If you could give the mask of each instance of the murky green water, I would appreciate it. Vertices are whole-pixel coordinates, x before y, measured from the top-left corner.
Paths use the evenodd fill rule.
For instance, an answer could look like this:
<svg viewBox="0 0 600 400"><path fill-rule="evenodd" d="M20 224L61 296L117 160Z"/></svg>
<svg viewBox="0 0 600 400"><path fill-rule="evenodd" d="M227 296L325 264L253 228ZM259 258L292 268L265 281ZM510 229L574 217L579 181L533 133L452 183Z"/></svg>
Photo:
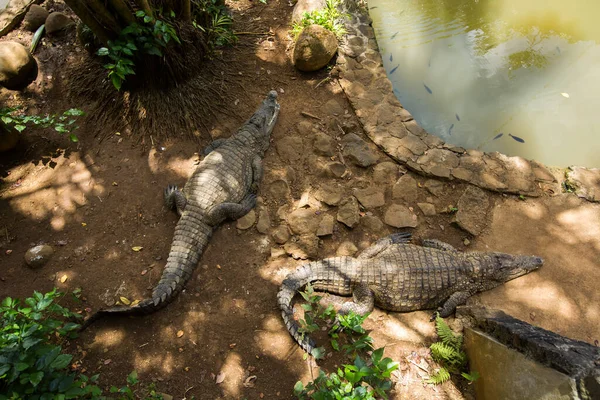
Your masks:
<svg viewBox="0 0 600 400"><path fill-rule="evenodd" d="M454 0L369 0L369 7L385 67L399 99L425 129L451 143L466 147L521 156L557 166L576 165L600 168L600 0Z"/></svg>

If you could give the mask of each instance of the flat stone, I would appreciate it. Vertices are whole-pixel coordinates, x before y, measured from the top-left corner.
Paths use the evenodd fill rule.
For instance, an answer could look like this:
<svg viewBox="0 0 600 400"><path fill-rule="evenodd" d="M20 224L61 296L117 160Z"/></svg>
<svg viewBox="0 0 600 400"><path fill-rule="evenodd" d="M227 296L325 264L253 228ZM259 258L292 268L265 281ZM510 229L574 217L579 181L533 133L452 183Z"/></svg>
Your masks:
<svg viewBox="0 0 600 400"><path fill-rule="evenodd" d="M432 194L438 197L442 196L445 187L444 183L438 180L433 179L429 179L424 183L424 187Z"/></svg>
<svg viewBox="0 0 600 400"><path fill-rule="evenodd" d="M35 32L40 26L44 24L49 14L49 13L45 8L40 6L36 4L32 4L29 9L24 18L23 24L23 28L29 31Z"/></svg>
<svg viewBox="0 0 600 400"><path fill-rule="evenodd" d="M304 234L315 234L318 228L320 222L321 216L315 214L315 210L308 208L310 209L298 209L292 212L288 217L287 221L289 225L292 232L299 235Z"/></svg>
<svg viewBox="0 0 600 400"><path fill-rule="evenodd" d="M354 195L361 204L367 209L380 207L385 205L385 197L384 192L381 188L373 187L369 187L364 189L354 189L353 192Z"/></svg>
<svg viewBox="0 0 600 400"><path fill-rule="evenodd" d="M416 180L411 176L407 174L402 176L394 185L392 189L392 199L396 200L400 199L408 202L412 202L416 201L418 193L418 189Z"/></svg>
<svg viewBox="0 0 600 400"><path fill-rule="evenodd" d="M417 216L412 212L405 206L397 204L392 204L386 211L384 217L384 222L388 225L398 228L409 227L413 227L413 228L417 226Z"/></svg>
<svg viewBox="0 0 600 400"><path fill-rule="evenodd" d="M289 228L285 225L281 225L275 228L272 230L271 235L276 244L283 244L287 242L290 238Z"/></svg>
<svg viewBox="0 0 600 400"><path fill-rule="evenodd" d="M343 164L339 162L332 162L327 164L326 169L327 175L337 178L341 178L344 174L346 171L346 166Z"/></svg>
<svg viewBox="0 0 600 400"><path fill-rule="evenodd" d="M570 187L574 188L575 192L578 196L594 202L600 202L600 169L589 169L581 167L569 167L566 175L567 177L566 183Z"/></svg>
<svg viewBox="0 0 600 400"><path fill-rule="evenodd" d="M330 31L319 25L309 25L303 29L301 33L297 37L293 52L293 60L295 67L301 71L309 72L318 70L326 66L338 50L338 42L336 36Z"/></svg>
<svg viewBox="0 0 600 400"><path fill-rule="evenodd" d="M39 245L29 249L25 254L24 258L26 263L30 268L34 269L38 269L42 267L49 261L52 256L54 252L53 248L48 245Z"/></svg>
<svg viewBox="0 0 600 400"><path fill-rule="evenodd" d="M362 167L367 167L376 163L378 159L378 155L374 151L370 149L366 142L358 136L354 134L347 134L342 140L343 145L344 143L343 154L350 161L356 165Z"/></svg>
<svg viewBox="0 0 600 400"><path fill-rule="evenodd" d="M270 217L268 210L266 207L262 207L259 212L258 221L256 227L257 231L262 234L268 234L269 231L271 226Z"/></svg>
<svg viewBox="0 0 600 400"><path fill-rule="evenodd" d="M361 218L361 225L368 231L372 233L377 233L381 232L384 227L384 225L380 218L376 216L372 215L366 215Z"/></svg>
<svg viewBox="0 0 600 400"><path fill-rule="evenodd" d="M350 228L354 228L359 222L359 218L360 218L358 202L356 198L351 195L342 202L337 214L337 221L341 222Z"/></svg>
<svg viewBox="0 0 600 400"><path fill-rule="evenodd" d="M287 217L292 210L290 205L289 204L285 204L279 207L276 214L278 219L281 221L286 221L287 219Z"/></svg>
<svg viewBox="0 0 600 400"><path fill-rule="evenodd" d="M332 138L326 134L321 132L317 132L314 136L314 140L313 145L315 153L319 155L330 157L337 153L336 148L336 141Z"/></svg>
<svg viewBox="0 0 600 400"><path fill-rule="evenodd" d="M270 184L268 190L269 192L275 199L280 200L287 198L288 195L289 197L290 191L287 183L283 180L276 180Z"/></svg>
<svg viewBox="0 0 600 400"><path fill-rule="evenodd" d="M436 210L434 205L429 203L417 203L417 205L421 210L425 216L432 216L436 215Z"/></svg>
<svg viewBox="0 0 600 400"><path fill-rule="evenodd" d="M396 163L387 161L377 164L373 169L373 179L374 183L381 184L392 184L396 182L398 178L399 171L399 167Z"/></svg>
<svg viewBox="0 0 600 400"><path fill-rule="evenodd" d="M278 247L272 247L270 257L272 258L276 258L285 256L287 254L285 250L285 249Z"/></svg>
<svg viewBox="0 0 600 400"><path fill-rule="evenodd" d="M38 71L37 64L35 60L27 49L19 43L11 41L0 42L0 85L10 90L20 90L24 88L36 79Z"/></svg>
<svg viewBox="0 0 600 400"><path fill-rule="evenodd" d="M75 26L75 22L69 17L65 14L61 12L53 12L48 15L45 24L45 30L48 35L51 36L59 34L63 32L69 28Z"/></svg>
<svg viewBox="0 0 600 400"><path fill-rule="evenodd" d="M328 101L322 106L322 112L323 110L326 114L333 115L340 115L344 114L344 108L340 105L338 101L334 99L332 99Z"/></svg>
<svg viewBox="0 0 600 400"><path fill-rule="evenodd" d="M314 129L314 125L311 121L305 120L301 120L297 125L296 127L301 137L308 137L312 135Z"/></svg>
<svg viewBox="0 0 600 400"><path fill-rule="evenodd" d="M319 188L315 194L315 198L320 201L328 205L337 206L341 201L344 189L342 187L330 185L324 185Z"/></svg>
<svg viewBox="0 0 600 400"><path fill-rule="evenodd" d="M303 142L301 137L293 136L287 136L278 140L276 145L277 153L281 157L282 161L293 164L298 163L302 158L304 154L304 149Z"/></svg>
<svg viewBox="0 0 600 400"><path fill-rule="evenodd" d="M489 201L488 196L485 191L475 186L469 186L461 196L457 206L458 210L453 221L456 224L462 229L474 236L478 235L482 232L486 225L489 206Z"/></svg>
<svg viewBox="0 0 600 400"><path fill-rule="evenodd" d="M300 236L295 242L289 241L284 245L285 252L295 259L302 259L315 258L318 254L318 248L319 240L317 236L313 234L307 234Z"/></svg>
<svg viewBox="0 0 600 400"><path fill-rule="evenodd" d="M340 244L340 245L336 251L336 256L340 257L342 256L346 256L353 257L358 251L358 249L355 244L349 241L345 241Z"/></svg>
<svg viewBox="0 0 600 400"><path fill-rule="evenodd" d="M332 235L333 233L335 221L333 216L329 215L325 215L322 219L317 230L316 236L317 235L318 237Z"/></svg>
<svg viewBox="0 0 600 400"><path fill-rule="evenodd" d="M244 230L248 229L252 227L256 221L256 214L254 210L250 210L247 214L237 220L236 227L237 229Z"/></svg>

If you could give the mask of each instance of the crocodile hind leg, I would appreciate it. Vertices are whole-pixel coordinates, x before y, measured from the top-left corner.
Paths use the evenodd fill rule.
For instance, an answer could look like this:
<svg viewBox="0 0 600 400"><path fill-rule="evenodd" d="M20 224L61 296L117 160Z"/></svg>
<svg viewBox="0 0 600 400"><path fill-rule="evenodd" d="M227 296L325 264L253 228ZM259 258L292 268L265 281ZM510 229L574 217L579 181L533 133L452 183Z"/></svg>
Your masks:
<svg viewBox="0 0 600 400"><path fill-rule="evenodd" d="M343 315L347 314L351 311L359 315L364 315L373 311L374 305L374 296L372 291L367 284L359 283L353 289L353 301L344 303L344 304L340 309L338 313Z"/></svg>
<svg viewBox="0 0 600 400"><path fill-rule="evenodd" d="M235 220L242 217L255 207L257 197L255 193L250 193L239 203L221 203L211 208L206 215L208 225L215 226L227 219Z"/></svg>
<svg viewBox="0 0 600 400"><path fill-rule="evenodd" d="M164 198L166 206L170 209L175 209L180 217L184 210L187 203L187 200L183 192L179 190L177 186L169 185L164 191Z"/></svg>
<svg viewBox="0 0 600 400"><path fill-rule="evenodd" d="M445 251L457 251L452 245L436 239L424 239L422 242L422 246L425 247L432 248Z"/></svg>
<svg viewBox="0 0 600 400"><path fill-rule="evenodd" d="M206 147L204 149L202 152L203 157L204 156L206 156L209 154L214 150L224 143L227 139L223 138L219 139L217 139L212 142Z"/></svg>
<svg viewBox="0 0 600 400"><path fill-rule="evenodd" d="M383 252L391 245L396 244L409 243L411 238L411 234L407 232L403 232L401 233L395 233L381 239L380 239L371 246L364 250L357 258L360 259L369 259L381 254Z"/></svg>
<svg viewBox="0 0 600 400"><path fill-rule="evenodd" d="M256 155L252 161L252 167L253 177L251 186L250 191L253 193L257 193L259 188L260 180L262 179L263 171L262 158Z"/></svg>
<svg viewBox="0 0 600 400"><path fill-rule="evenodd" d="M444 304L439 311L440 317L445 318L451 315L455 311L457 306L465 304L467 300L472 294L468 292L454 292L448 299ZM432 319L435 319L435 313L434 315Z"/></svg>

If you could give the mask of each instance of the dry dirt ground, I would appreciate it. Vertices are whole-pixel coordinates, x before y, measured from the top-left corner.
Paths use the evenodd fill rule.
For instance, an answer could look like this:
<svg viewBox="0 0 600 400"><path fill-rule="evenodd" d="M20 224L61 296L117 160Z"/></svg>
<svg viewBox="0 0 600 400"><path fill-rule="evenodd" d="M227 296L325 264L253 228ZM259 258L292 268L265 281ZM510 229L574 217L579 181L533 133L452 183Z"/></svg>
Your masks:
<svg viewBox="0 0 600 400"><path fill-rule="evenodd" d="M78 133L80 144L71 144L49 131L28 131L16 151L0 155L0 296L24 297L56 287L67 293L81 287L84 301L77 302L67 295L63 303L85 314L123 296L132 300L147 297L162 272L177 217L163 206L162 191L169 182L182 185L193 170L200 149L211 141L207 134L199 143L181 137L142 146L135 134L109 132L102 143L91 132L99 128L84 125ZM290 398L294 382L311 378L311 369L283 326L276 303L277 288L286 274L303 262L287 256L271 257L271 248L280 248L270 238L254 229L240 230L230 221L217 230L186 290L167 308L148 317L99 321L69 345L88 374L101 373L101 385L123 384L126 374L135 369L144 383L156 382L160 390L177 398ZM466 250L491 250L543 256L546 262L541 270L469 300L501 309L521 319L576 339L596 344L600 337L600 264L600 205L585 202L570 194L524 200L490 193L492 208L484 232L474 239L452 224L452 214L424 217L415 205L417 201L430 201L440 210L456 203L466 186L443 181L443 190L436 196L419 186L416 201L405 204L414 207L420 221L413 233L416 238L438 238ZM228 105L231 115L211 124L213 136L227 135L249 116L270 88L280 91L281 114L265 159L265 172L260 191L273 228L280 224L277 210L285 204L293 209L306 191L312 193L321 186L339 185L347 196L356 187L367 187L372 180L372 169L347 165L349 173L342 179L330 177L320 167L327 160L313 153L313 138L299 127L307 122L335 139L341 135L333 116L359 135L361 128L335 79L323 82L328 73L302 74L295 71L287 56L290 4L271 1L266 5L243 0L231 3L238 31L269 32L273 35L240 35L240 45L224 50L231 58L227 73L238 75L244 89L230 89L239 101ZM429 311L401 314L375 311L366 322L378 347L386 345L386 354L402 363L392 398L467 398L451 382L435 388L422 383L421 371L405 360L427 356L426 347L435 339ZM87 109L89 104L73 104L64 91L61 74L68 52L79 53L72 37L44 47L38 55L41 76L23 93L2 91L3 101L28 103L33 111L54 112L74 106ZM373 231L362 224L351 230L339 223L333 235L322 239L315 259L334 255L339 244L348 240L361 248L396 229L386 225ZM39 271L26 268L22 257L30 246L42 243L52 244L56 251L50 262ZM334 98L344 111L335 117L324 104ZM289 136L301 139L291 148L276 145ZM391 187L396 176L386 185L386 201L391 204ZM364 211L383 218L383 207ZM320 212L335 215L336 209L320 205ZM287 181L289 190L270 184L278 180ZM253 385L243 386L245 378L256 375ZM324 366L331 367L340 359L325 360ZM223 373L223 383L215 384L215 376ZM379 151L379 162L391 161ZM321 119L304 117L302 110ZM132 246L143 246L140 252L132 251ZM412 175L422 185L425 178ZM17 40L21 32L8 37Z"/></svg>

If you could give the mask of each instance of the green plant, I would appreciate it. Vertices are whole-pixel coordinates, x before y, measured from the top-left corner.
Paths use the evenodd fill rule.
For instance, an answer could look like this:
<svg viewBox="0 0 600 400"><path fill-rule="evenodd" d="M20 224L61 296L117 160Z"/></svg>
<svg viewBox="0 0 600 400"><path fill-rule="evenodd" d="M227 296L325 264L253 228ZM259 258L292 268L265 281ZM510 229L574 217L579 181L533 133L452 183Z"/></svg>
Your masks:
<svg viewBox="0 0 600 400"><path fill-rule="evenodd" d="M171 41L181 44L180 40L172 24L164 20L152 17L146 14L142 11L138 11L135 16L142 22L131 24L121 31L119 37L113 41L108 42L107 47L102 47L97 51L97 55L107 57L112 61L104 65L104 68L108 70L108 76L114 86L117 90L121 89L123 83L128 75L135 75L135 60L142 54L152 55L162 57L162 49L166 48Z"/></svg>
<svg viewBox="0 0 600 400"><path fill-rule="evenodd" d="M223 1L217 0L192 0L195 12L193 23L192 25L206 34L209 45L214 48L215 47L235 44L238 40L237 36L233 33L233 21L228 13Z"/></svg>
<svg viewBox="0 0 600 400"><path fill-rule="evenodd" d="M45 294L34 292L33 297L25 299L25 304L21 304L19 300L8 297L3 300L0 307L1 320L0 325L0 394L0 399L68 399L99 396L102 391L94 384L98 378L98 374L90 378L83 375L70 372L69 366L73 358L70 354L63 353L61 343L68 338L73 338L80 325L73 322L65 322L65 319L77 319L82 317L55 303L61 294L55 289Z"/></svg>
<svg viewBox="0 0 600 400"><path fill-rule="evenodd" d="M463 339L462 335L456 335L449 327L441 317L437 314L435 319L436 331L440 341L433 343L430 347L432 358L442 366L426 380L427 383L438 384L442 383L450 379L452 373L459 373L466 379L470 381L475 381L479 376L477 372L467 373L463 371L467 363L467 356L462 349Z"/></svg>
<svg viewBox="0 0 600 400"><path fill-rule="evenodd" d="M156 392L155 385L151 383L143 396L136 395L137 390L135 391L131 388L139 385L139 381L138 376L136 371L132 371L127 377L126 382L128 383L120 388L118 388L115 386L111 386L110 393L114 394L118 394L122 395L117 398L120 400L133 400L137 398L142 398L145 400L162 400L163 396Z"/></svg>
<svg viewBox="0 0 600 400"><path fill-rule="evenodd" d="M326 8L304 13L302 19L298 22L293 23L291 31L292 36L296 39L302 30L306 27L314 24L319 25L335 34L339 38L346 33L342 20L345 16L344 14L340 13L337 7L340 3L340 0L326 0Z"/></svg>
<svg viewBox="0 0 600 400"><path fill-rule="evenodd" d="M320 305L321 296L315 295L312 287L308 284L305 292L300 293L308 303L301 305L305 311L304 319L300 320L301 330L304 334L319 330L316 320L336 321L329 332L332 348L336 351L340 350L339 340L348 341L342 347L353 362L352 364L345 364L334 372L327 374L321 369L317 378L304 386L301 382L297 382L294 388L294 393L298 399L314 399L323 400L346 399L350 400L383 398L387 398L386 392L390 390L392 385L390 378L392 372L398 368L398 363L393 361L389 358L383 358L384 348L373 350L373 341L362 325L368 315L361 316L351 312L344 315L336 314L331 305L325 308ZM313 350L314 358L321 358L325 351L323 347Z"/></svg>
<svg viewBox="0 0 600 400"><path fill-rule="evenodd" d="M56 131L62 134L69 133L69 139L74 142L78 142L78 137L71 132L79 128L76 124L77 117L85 115L84 111L74 108L70 109L59 115L49 114L44 116L34 115L30 115L19 113L20 107L13 107L9 108L4 108L0 109L0 120L5 124L14 127L19 133L26 129L28 125L38 126L44 128L52 127Z"/></svg>

